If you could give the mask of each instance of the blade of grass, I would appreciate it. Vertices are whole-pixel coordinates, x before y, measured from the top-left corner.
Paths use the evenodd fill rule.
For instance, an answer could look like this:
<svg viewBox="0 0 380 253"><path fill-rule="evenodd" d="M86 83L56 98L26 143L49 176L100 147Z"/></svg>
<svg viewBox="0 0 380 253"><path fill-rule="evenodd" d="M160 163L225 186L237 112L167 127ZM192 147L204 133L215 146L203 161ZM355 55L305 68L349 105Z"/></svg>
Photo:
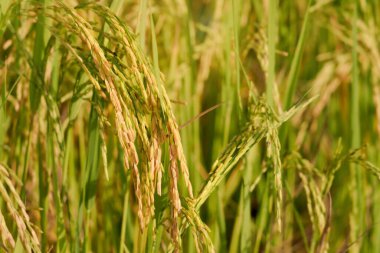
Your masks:
<svg viewBox="0 0 380 253"><path fill-rule="evenodd" d="M268 73L266 90L267 102L273 109L274 106L274 93L276 82L276 45L277 41L278 23L277 25L278 19L278 0L269 0L268 24L268 50L269 54L268 59Z"/></svg>
<svg viewBox="0 0 380 253"><path fill-rule="evenodd" d="M36 34L34 43L33 58L34 67L32 71L31 80L30 91L30 103L32 111L36 112L40 103L42 92L40 87L42 87L45 85L42 83L36 83L44 80L40 78L39 79L38 75L42 76L42 70L44 55L44 50L46 45L45 40L46 32L45 21L44 8L41 8L38 15L36 24L35 29L35 34ZM38 3L44 6L46 2L43 0L38 0Z"/></svg>
<svg viewBox="0 0 380 253"><path fill-rule="evenodd" d="M129 206L129 189L127 186L125 190L124 201L123 212L122 221L121 232L119 249L119 253L128 252L129 252L129 250L125 244L126 230L127 221L127 217Z"/></svg>
<svg viewBox="0 0 380 253"><path fill-rule="evenodd" d="M100 148L99 131L96 112L93 108L90 113L89 132L89 145L87 158L85 170L83 172L81 182L82 184L81 189L81 193L80 202L78 208L78 213L76 229L75 246L75 252L78 253L83 251L90 250L85 248L87 236L86 234L82 235L83 217L84 213L91 209L95 200L96 188L96 180L98 176L99 166L98 167ZM83 237L85 241L81 241ZM87 229L83 230L87 232Z"/></svg>
<svg viewBox="0 0 380 253"><path fill-rule="evenodd" d="M145 48L145 41L146 21L148 17L147 10L147 5L148 1L146 0L141 0L139 6L139 10L138 17L137 21L136 32L139 36L139 40L140 48L143 49Z"/></svg>
<svg viewBox="0 0 380 253"><path fill-rule="evenodd" d="M310 24L309 19L310 21L310 8L313 0L308 0L308 3L305 12L304 20L303 21L301 30L295 51L291 62L289 74L287 78L285 98L283 108L288 110L291 106L297 86L298 82L298 75L301 64L301 60L303 53L304 46L306 41L306 37Z"/></svg>
<svg viewBox="0 0 380 253"><path fill-rule="evenodd" d="M351 101L351 115L350 119L351 135L351 149L359 148L361 142L360 133L361 129L360 124L360 96L359 81L358 54L358 30L357 26L358 20L358 2L355 0L353 1L354 9L354 14L352 17L352 39L353 43L352 48L352 78ZM350 250L353 252L359 252L361 248L362 240L357 240L364 231L365 229L365 204L363 200L363 196L364 192L363 187L363 175L356 165L352 165L350 170L351 178L351 186L353 190L351 193L352 203L352 211L350 215L350 237L351 241L356 241L356 243L352 245Z"/></svg>

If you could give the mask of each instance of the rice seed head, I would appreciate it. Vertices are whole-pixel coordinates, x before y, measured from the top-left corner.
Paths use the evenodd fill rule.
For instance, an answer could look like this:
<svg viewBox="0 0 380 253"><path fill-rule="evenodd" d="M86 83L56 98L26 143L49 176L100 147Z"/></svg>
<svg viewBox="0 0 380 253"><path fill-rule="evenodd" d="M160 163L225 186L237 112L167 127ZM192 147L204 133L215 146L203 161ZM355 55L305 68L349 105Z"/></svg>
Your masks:
<svg viewBox="0 0 380 253"><path fill-rule="evenodd" d="M0 231L2 242L4 246L5 247L10 250L11 248L12 250L15 246L15 242L12 235L9 231L7 226L6 225L4 217L1 211L0 212Z"/></svg>
<svg viewBox="0 0 380 253"><path fill-rule="evenodd" d="M26 209L12 182L9 177L6 167L0 164L0 194L4 201L10 215L16 225L19 236L24 248L27 252L41 252L39 245L39 241L36 233L30 221L29 215L27 214ZM1 236L12 244L12 239L10 239L9 234L7 235L4 229L3 225L1 228L5 233L5 234ZM9 189L8 191L6 187ZM14 200L13 202L12 197Z"/></svg>

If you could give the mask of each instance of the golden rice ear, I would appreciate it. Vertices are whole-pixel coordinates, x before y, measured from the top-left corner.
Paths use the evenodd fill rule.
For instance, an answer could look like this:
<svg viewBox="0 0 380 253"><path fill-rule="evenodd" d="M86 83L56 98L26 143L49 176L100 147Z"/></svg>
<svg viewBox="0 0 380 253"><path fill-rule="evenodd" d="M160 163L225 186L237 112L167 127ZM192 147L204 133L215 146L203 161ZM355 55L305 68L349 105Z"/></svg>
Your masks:
<svg viewBox="0 0 380 253"><path fill-rule="evenodd" d="M155 75L151 65L136 45L136 41L129 28L118 19L109 9L97 4L86 4L79 7L93 12L104 19L113 35L117 39L120 52L115 60L119 64L114 64L107 59L107 51L102 48L94 36L96 32L89 23L80 16L77 11L61 2L58 2L49 9L53 12L50 17L57 21L73 34L79 37L89 50L96 71L91 70L86 61L80 56L80 52L69 44L63 43L77 59L93 84L95 89L100 95L104 93L114 109L117 136L124 153L125 166L132 169L132 174L138 206L138 216L141 230L145 229L154 213L154 196L157 187L161 195L162 168L161 161L161 145L169 138L170 165L167 171L169 178L169 196L171 200L173 230L172 239L178 242L179 237L177 221L181 207L180 193L177 185L179 169L182 173L189 197L193 196L192 186L177 124L160 75ZM103 133L105 124L101 120L100 125L102 145L101 151L106 172L107 164L106 147L104 143L105 138ZM112 48L115 42L109 41L108 46ZM97 111L102 116L101 109L96 107ZM143 151L139 155L137 146ZM61 34L57 33L58 39Z"/></svg>
<svg viewBox="0 0 380 253"><path fill-rule="evenodd" d="M1 211L0 212L0 228L2 243L7 250L10 250L14 248L15 246L15 242L12 235L9 231L7 226L3 215Z"/></svg>
<svg viewBox="0 0 380 253"><path fill-rule="evenodd" d="M25 206L15 188L11 180L6 168L0 163L0 196L4 201L10 216L17 228L18 235L23 245L25 250L29 253L36 252L41 252L40 248L40 244L37 235L31 222L30 223L30 218L26 211ZM6 225L2 214L0 211L1 236L5 246L9 246L13 250L15 242Z"/></svg>

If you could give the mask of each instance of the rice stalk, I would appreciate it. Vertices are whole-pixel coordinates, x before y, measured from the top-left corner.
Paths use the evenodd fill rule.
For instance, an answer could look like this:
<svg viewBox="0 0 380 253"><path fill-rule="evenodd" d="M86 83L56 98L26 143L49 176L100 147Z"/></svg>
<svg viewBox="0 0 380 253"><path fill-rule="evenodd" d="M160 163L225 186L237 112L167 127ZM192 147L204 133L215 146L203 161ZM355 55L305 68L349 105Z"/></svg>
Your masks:
<svg viewBox="0 0 380 253"><path fill-rule="evenodd" d="M271 135L274 134L273 129L277 128L297 112L307 106L315 97L306 102L293 107L289 111L278 117L274 113L266 104L262 99L258 100L256 104L252 104L253 109L250 121L247 122L241 133L234 137L226 148L215 162L212 167L210 175L205 184L192 204L188 202L188 210L189 210L193 213L200 208L205 201L217 187L223 179L235 166L244 155L256 144L265 138L276 138ZM279 147L274 144L274 146L270 147L278 150L270 150L271 153L269 157L275 160L274 163L278 168L274 168L275 181L274 179L274 184L278 192L274 195L276 196L276 212L277 224L281 226L281 211L277 209L282 206L282 197L281 172L277 172L281 169L281 162L278 161L279 157ZM187 216L182 224L181 229L181 234L189 223L195 222L187 218L197 219L197 216ZM204 244L208 241L203 238L196 238ZM191 211L192 207L195 211ZM272 128L272 133L270 130Z"/></svg>

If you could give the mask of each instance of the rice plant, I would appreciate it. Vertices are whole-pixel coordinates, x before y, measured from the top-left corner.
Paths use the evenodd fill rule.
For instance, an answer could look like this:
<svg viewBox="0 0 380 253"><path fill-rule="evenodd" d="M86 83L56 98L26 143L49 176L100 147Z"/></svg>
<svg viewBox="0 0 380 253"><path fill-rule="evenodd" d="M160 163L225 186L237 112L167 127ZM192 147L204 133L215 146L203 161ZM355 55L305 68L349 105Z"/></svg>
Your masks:
<svg viewBox="0 0 380 253"><path fill-rule="evenodd" d="M380 192L378 188L380 177L380 54L379 27L380 3L376 1L303 0L299 1L150 0L67 1L55 0L0 0L0 252L311 252L380 252L380 228L377 214L380 210Z"/></svg>

